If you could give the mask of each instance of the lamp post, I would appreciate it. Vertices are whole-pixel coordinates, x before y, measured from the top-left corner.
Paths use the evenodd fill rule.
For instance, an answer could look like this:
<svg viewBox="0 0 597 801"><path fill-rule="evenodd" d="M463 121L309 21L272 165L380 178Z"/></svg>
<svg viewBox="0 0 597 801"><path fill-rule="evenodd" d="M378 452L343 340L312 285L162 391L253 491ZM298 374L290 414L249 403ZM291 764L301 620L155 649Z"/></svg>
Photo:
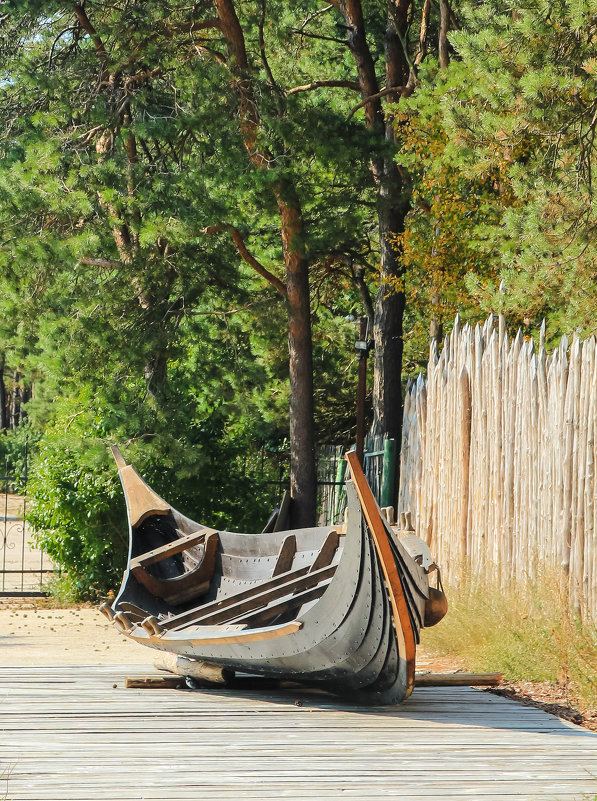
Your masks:
<svg viewBox="0 0 597 801"><path fill-rule="evenodd" d="M355 349L358 354L358 372L357 403L356 448L356 452L359 462L363 467L364 459L365 425L365 407L366 391L367 361L368 355L374 344L372 339L368 339L368 318L360 317L360 324L359 339L355 341Z"/></svg>

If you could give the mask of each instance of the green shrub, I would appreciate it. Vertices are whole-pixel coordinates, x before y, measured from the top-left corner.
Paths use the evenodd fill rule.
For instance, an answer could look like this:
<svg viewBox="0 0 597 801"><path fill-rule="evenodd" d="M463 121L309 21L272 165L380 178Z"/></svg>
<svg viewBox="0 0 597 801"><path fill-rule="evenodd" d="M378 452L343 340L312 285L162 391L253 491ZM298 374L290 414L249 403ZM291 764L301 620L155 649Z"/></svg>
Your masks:
<svg viewBox="0 0 597 801"><path fill-rule="evenodd" d="M23 490L27 481L28 462L39 438L39 433L25 422L13 430L7 429L0 431L0 473L10 478L12 483L10 485L13 490L19 492Z"/></svg>
<svg viewBox="0 0 597 801"><path fill-rule="evenodd" d="M36 541L67 574L72 586L72 600L91 599L120 583L127 552L126 516L118 478L104 441L98 435L96 422L89 410L83 409L71 414L62 412L40 441L39 449L31 465L28 492L31 502L28 520L35 532Z"/></svg>
<svg viewBox="0 0 597 801"><path fill-rule="evenodd" d="M205 412L202 418L194 419L192 406L182 398L174 398L170 406L159 410L146 410L139 414L117 414L113 407L104 406L90 395L84 393L76 399L57 400L54 422L44 432L30 466L28 489L30 501L29 523L36 533L36 540L66 575L55 589L71 601L91 600L119 587L126 560L128 541L126 507L116 468L110 452L110 443L121 443L124 456L156 491L183 514L215 528L259 531L276 501L277 489L267 478L276 479L278 473L272 465L265 476L259 475L259 453L248 445L248 436L242 427L230 425L224 415L215 410Z"/></svg>

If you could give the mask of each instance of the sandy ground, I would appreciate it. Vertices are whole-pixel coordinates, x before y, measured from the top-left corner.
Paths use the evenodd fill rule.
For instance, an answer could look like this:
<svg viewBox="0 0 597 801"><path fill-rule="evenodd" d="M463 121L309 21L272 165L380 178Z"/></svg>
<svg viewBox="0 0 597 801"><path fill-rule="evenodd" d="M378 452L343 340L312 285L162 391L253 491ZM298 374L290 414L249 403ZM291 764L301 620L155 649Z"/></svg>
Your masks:
<svg viewBox="0 0 597 801"><path fill-rule="evenodd" d="M0 665L7 666L33 665L102 664L151 664L153 657L151 651L119 634L103 615L93 608L68 609L18 608L9 604L1 604L0 609Z"/></svg>
<svg viewBox="0 0 597 801"><path fill-rule="evenodd" d="M2 493L0 496L1 500L0 509L0 517L8 516L7 517L13 516L22 517L24 502L24 497L20 495Z"/></svg>

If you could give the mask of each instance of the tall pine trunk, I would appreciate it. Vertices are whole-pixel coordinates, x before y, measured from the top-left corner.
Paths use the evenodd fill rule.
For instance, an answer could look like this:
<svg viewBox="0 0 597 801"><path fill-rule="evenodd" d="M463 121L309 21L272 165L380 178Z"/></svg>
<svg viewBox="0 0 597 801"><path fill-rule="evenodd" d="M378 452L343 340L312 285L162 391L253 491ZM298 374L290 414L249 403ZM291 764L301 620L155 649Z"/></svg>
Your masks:
<svg viewBox="0 0 597 801"><path fill-rule="evenodd" d="M16 429L18 426L20 421L21 401L20 373L18 371L14 371L13 378L13 389L11 398L10 423L11 429Z"/></svg>
<svg viewBox="0 0 597 801"><path fill-rule="evenodd" d="M378 185L377 208L380 244L380 283L375 302L374 325L375 357L373 396L373 413L372 434L393 438L400 443L402 418L402 391L403 321L405 306L405 296L399 284L403 270L400 255L389 239L403 231L405 212L401 180L393 160L385 160L381 177Z"/></svg>
<svg viewBox="0 0 597 801"><path fill-rule="evenodd" d="M291 524L293 528L308 527L315 524L316 508L316 472L314 448L313 379L312 344L308 263L304 253L302 213L299 200L292 185L284 184L277 190L286 272L290 392L290 488L292 500L291 511Z"/></svg>
<svg viewBox="0 0 597 801"><path fill-rule="evenodd" d="M389 239L403 231L408 203L401 176L391 155L374 157L371 162L371 169L377 190L377 210L380 245L380 284L376 298L374 314L374 331L375 351L372 434L395 438L400 444L402 423L402 392L403 322L405 306L405 296L400 284L403 272L401 256ZM334 4L344 17L347 29L347 44L353 55L358 74L367 127L388 145L394 138L392 121L386 118L383 112L375 62L369 45L363 8L361 0L335 0ZM412 72L401 41L405 42L408 33L410 0L388 0L387 7L388 13L384 37L386 95L396 103L406 91ZM395 86L395 93L386 91Z"/></svg>
<svg viewBox="0 0 597 801"><path fill-rule="evenodd" d="M273 188L278 208L286 274L286 295L288 314L289 369L290 383L290 414L291 488L291 523L294 528L314 525L316 514L316 471L314 449L313 388L312 348L308 267L304 241L304 222L298 194L292 177L287 173L286 177L275 181ZM254 85L255 70L250 64L246 49L245 32L237 15L234 0L213 0L218 22L217 26L224 36L228 47L229 67L239 101L238 111L241 135L250 161L259 170L270 170L276 162L266 144L260 140L263 130L260 115L261 90Z"/></svg>

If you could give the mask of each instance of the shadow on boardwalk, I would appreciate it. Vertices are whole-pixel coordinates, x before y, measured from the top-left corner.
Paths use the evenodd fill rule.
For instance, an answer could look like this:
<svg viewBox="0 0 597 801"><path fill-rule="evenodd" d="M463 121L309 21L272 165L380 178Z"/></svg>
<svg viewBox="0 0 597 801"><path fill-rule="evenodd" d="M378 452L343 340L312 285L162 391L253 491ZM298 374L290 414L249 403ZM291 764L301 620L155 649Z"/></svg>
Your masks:
<svg viewBox="0 0 597 801"><path fill-rule="evenodd" d="M313 709L345 713L357 716L369 716L376 719L393 718L397 721L404 720L438 724L444 726L469 726L531 732L539 732L568 736L589 736L597 742L597 735L557 716L552 709L540 710L538 706L529 704L523 709L519 703L474 688L462 687L422 688L416 689L408 700L399 705L391 707L374 707L361 705L353 699L339 697L327 692L286 683L274 688L260 689L258 679L246 683L252 687L239 687L232 690L201 690L196 692L217 697L233 699L243 698L249 701L286 706L291 705Z"/></svg>

